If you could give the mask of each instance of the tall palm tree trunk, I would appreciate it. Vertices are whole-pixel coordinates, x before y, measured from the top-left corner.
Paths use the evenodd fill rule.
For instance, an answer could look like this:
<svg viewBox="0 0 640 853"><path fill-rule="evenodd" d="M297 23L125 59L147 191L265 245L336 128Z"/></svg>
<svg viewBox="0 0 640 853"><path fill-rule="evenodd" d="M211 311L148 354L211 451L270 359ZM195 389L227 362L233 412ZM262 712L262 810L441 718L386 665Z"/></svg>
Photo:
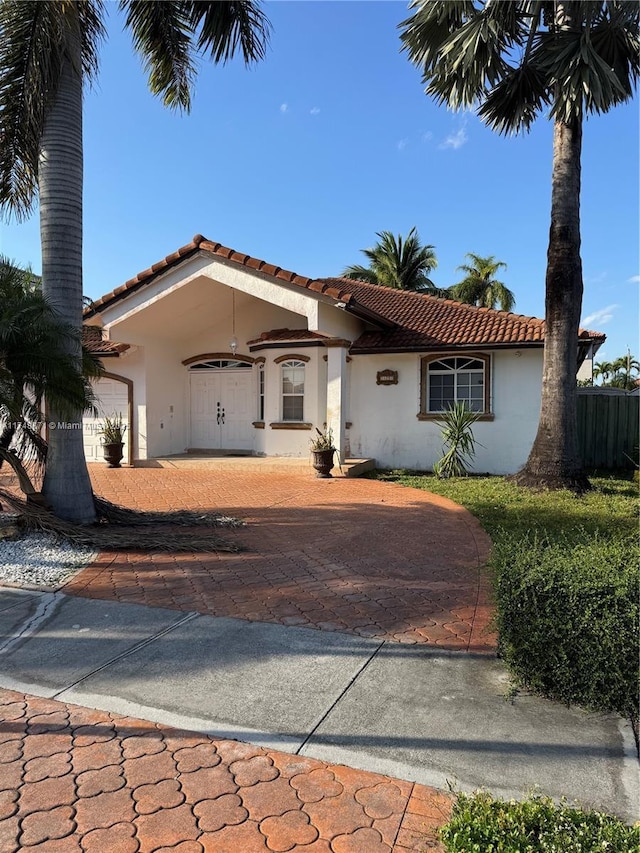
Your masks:
<svg viewBox="0 0 640 853"><path fill-rule="evenodd" d="M580 249L580 199L582 120L578 118L568 123L556 118L554 127L551 221L546 277L546 324L540 421L537 434L526 465L513 479L520 484L553 488L564 487L580 492L589 488L589 483L584 473L577 442L577 385L576 380L578 331L583 289Z"/></svg>
<svg viewBox="0 0 640 853"><path fill-rule="evenodd" d="M39 177L43 290L57 314L80 333L82 321L82 203L83 181L82 106L82 77L79 39L70 34L69 51L65 58L58 89L47 115L42 138ZM63 419L53 408L46 413L49 424L48 440L49 446L42 492L58 517L80 523L92 523L96 518L91 485L83 451L82 411L78 410ZM79 333L77 339L70 339L66 345L73 358L81 366L81 343Z"/></svg>

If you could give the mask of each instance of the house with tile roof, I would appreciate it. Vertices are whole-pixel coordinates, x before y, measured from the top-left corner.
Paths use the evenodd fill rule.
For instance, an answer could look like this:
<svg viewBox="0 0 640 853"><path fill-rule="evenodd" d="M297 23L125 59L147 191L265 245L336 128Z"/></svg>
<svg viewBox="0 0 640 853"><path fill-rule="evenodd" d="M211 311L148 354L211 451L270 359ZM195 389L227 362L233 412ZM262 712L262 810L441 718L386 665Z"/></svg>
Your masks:
<svg viewBox="0 0 640 853"><path fill-rule="evenodd" d="M428 470L443 452L438 418L454 400L464 400L480 417L473 431L479 443L475 471L508 474L524 464L534 438L539 415L545 323L538 319L342 278L311 279L197 236L192 241L99 299L84 311L85 340L104 361L108 372L95 388L103 414L121 413L129 425L128 461L143 461L191 451L305 457L316 428L331 427L341 458L370 458L379 466ZM605 335L579 330L580 361L602 344ZM87 421L85 449L89 461L100 461L96 423Z"/></svg>

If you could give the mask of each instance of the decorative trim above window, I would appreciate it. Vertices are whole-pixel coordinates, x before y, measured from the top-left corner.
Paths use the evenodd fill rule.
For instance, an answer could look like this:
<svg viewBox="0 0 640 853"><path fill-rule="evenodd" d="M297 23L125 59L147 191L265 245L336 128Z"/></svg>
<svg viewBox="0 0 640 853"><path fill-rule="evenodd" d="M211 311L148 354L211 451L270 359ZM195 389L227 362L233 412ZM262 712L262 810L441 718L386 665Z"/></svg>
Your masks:
<svg viewBox="0 0 640 853"><path fill-rule="evenodd" d="M264 356L260 356L253 359L253 360L255 364L259 365L264 364L266 360Z"/></svg>
<svg viewBox="0 0 640 853"><path fill-rule="evenodd" d="M296 360L305 362L309 362L311 360L309 356L297 354L289 354L287 355L280 356L274 359L274 363L279 364L286 361L292 360Z"/></svg>
<svg viewBox="0 0 640 853"><path fill-rule="evenodd" d="M471 409L479 414L481 420L493 420L490 405L491 371L491 360L489 355L482 353L468 353L464 355L454 354L431 354L422 358L420 365L420 410L417 416L419 420L430 420L438 418L453 402L466 402Z"/></svg>
<svg viewBox="0 0 640 853"><path fill-rule="evenodd" d="M234 354L230 352L224 353L219 352L217 353L203 353L189 358L182 361L183 365L192 368L201 362L203 367L208 367L207 362L225 361L242 362L246 364L237 365L241 367L250 366L256 361L253 357L248 355Z"/></svg>

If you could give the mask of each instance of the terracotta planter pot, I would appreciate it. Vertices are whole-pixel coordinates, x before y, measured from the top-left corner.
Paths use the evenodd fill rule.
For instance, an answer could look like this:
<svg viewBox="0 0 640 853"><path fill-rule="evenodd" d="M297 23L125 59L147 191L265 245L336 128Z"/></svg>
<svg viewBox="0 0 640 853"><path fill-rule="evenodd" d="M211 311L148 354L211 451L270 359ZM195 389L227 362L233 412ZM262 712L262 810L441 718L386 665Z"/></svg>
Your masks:
<svg viewBox="0 0 640 853"><path fill-rule="evenodd" d="M332 448L325 450L312 450L312 455L313 459L312 464L317 473L317 478L332 478L331 470L333 467L333 463L335 450Z"/></svg>
<svg viewBox="0 0 640 853"><path fill-rule="evenodd" d="M103 445L104 453L104 458L107 463L108 467L115 468L121 467L120 463L123 457L123 452L124 442L120 443L111 443Z"/></svg>

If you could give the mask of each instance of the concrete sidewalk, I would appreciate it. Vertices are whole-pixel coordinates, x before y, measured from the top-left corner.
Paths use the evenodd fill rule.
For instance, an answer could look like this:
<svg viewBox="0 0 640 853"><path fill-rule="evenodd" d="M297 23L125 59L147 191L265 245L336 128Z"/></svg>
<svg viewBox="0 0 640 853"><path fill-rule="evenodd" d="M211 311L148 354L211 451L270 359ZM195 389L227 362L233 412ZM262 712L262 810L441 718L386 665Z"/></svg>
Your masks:
<svg viewBox="0 0 640 853"><path fill-rule="evenodd" d="M505 699L508 683L505 668L494 658L313 630L48 593L4 589L0 591L0 687L179 728L247 742L262 747L445 789L450 782L462 791L484 786L499 796L523 796L535 786L548 795L615 813L629 821L638 820L638 767L631 728L613 716L594 715L526 695Z"/></svg>

